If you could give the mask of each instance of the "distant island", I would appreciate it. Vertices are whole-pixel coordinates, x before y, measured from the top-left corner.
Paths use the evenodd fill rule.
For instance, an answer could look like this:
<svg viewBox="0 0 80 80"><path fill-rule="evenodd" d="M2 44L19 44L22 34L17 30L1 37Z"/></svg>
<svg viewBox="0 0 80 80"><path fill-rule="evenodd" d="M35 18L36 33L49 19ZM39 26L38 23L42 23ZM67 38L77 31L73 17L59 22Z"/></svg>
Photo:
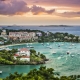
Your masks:
<svg viewBox="0 0 80 80"><path fill-rule="evenodd" d="M40 25L42 26L38 26L41 27L74 27L70 25Z"/></svg>

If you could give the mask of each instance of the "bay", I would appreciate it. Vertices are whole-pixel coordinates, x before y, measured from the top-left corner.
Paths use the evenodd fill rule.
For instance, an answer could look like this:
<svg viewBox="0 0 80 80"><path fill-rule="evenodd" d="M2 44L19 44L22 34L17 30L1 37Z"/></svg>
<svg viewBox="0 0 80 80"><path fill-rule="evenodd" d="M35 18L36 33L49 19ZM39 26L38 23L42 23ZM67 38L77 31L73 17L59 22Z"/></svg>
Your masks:
<svg viewBox="0 0 80 80"><path fill-rule="evenodd" d="M72 75L77 74L75 75L79 74L80 70L80 43L76 43L60 42L51 42L53 43L49 42L51 43L44 43L44 45L43 45L40 43L31 43L33 44L28 43L28 45L34 46L34 48L37 52L37 53L39 52L44 54L49 60L49 61L45 62L47 63L42 65L44 66L46 66L48 68L54 68L55 72L59 72L61 76L62 75L69 75L74 74ZM4 71L2 72L4 73L0 74L0 77L3 78L9 75L9 73L13 73L17 71L19 73L28 73L30 70L35 68L38 69L41 65L2 65L1 67L0 65L0 70ZM12 49L13 48L21 49L19 48L27 48L27 43L24 44L12 46L10 46L8 47ZM71 54L67 55L67 51L71 52L69 53ZM46 47L49 46L53 48ZM60 46L60 47L57 46L61 45ZM29 47L28 49L30 49ZM57 53L54 53L55 52Z"/></svg>
<svg viewBox="0 0 80 80"><path fill-rule="evenodd" d="M33 48L38 52L42 53L50 60L45 63L47 64L43 64L44 67L45 65L48 69L48 67L50 68L54 68L55 72L59 72L61 76L62 75L69 75L73 74L73 75L77 74L75 75L79 74L80 70L80 43L70 43L64 42L66 43L62 42L56 42L52 43L49 43L52 48L52 49L46 47L48 46L47 43L44 43L44 47L42 44L38 43L34 43L31 45L35 47ZM16 26L12 27L4 27L7 29L16 29L14 30L24 29L39 30L45 31L45 32L49 31L54 33L57 32L64 32L64 33L66 32L71 34L78 35L80 36L80 28L79 26L69 27L46 27L30 26L23 26L25 27L21 26L18 27ZM30 70L35 68L38 69L41 65L0 65L0 70L4 72L1 74L0 75L1 78L4 78L10 74L8 73L13 73L17 71L19 73L28 73ZM27 47L27 44L22 44L24 45L19 45L8 47L12 49L13 48L18 48L16 49ZM69 55L65 54L67 53L68 50L71 54ZM74 44L72 47L71 44ZM57 46L60 45L60 48ZM56 52L56 54L52 53L55 52Z"/></svg>

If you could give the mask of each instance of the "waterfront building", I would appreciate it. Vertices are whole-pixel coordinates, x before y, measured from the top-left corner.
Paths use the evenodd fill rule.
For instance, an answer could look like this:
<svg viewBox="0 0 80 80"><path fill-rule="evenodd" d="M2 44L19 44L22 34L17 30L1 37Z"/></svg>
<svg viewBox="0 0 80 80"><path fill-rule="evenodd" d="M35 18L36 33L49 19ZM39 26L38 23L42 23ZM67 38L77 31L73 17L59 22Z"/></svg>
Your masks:
<svg viewBox="0 0 80 80"><path fill-rule="evenodd" d="M31 40L35 39L34 40L39 37L36 37L36 36L35 32L28 32L30 33L26 32L9 32L9 39L16 40L21 40L19 41L26 40L30 40L33 39Z"/></svg>
<svg viewBox="0 0 80 80"><path fill-rule="evenodd" d="M17 57L20 57L20 60L23 61L30 61L30 51L26 48L22 48L14 55L14 59L17 59Z"/></svg>
<svg viewBox="0 0 80 80"><path fill-rule="evenodd" d="M38 36L42 36L42 33L41 32L37 32L36 35Z"/></svg>
<svg viewBox="0 0 80 80"><path fill-rule="evenodd" d="M7 40L8 38L8 34L7 36L6 30L2 30L0 38L1 37L2 37Z"/></svg>

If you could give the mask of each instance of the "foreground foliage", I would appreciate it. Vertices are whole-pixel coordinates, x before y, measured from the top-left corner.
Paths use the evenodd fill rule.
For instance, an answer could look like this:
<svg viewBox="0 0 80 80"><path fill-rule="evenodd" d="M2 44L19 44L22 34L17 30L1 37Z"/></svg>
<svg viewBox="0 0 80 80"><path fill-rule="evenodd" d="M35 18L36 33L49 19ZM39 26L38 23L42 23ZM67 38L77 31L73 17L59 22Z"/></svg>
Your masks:
<svg viewBox="0 0 80 80"><path fill-rule="evenodd" d="M54 69L52 68L40 67L38 70L36 69L31 70L28 74L25 74L25 75L21 73L22 74L18 74L16 71L14 74L10 74L9 76L2 80L78 80L76 79L80 77L80 76L76 77L77 76L72 76L66 77L68 76L55 77L54 73Z"/></svg>

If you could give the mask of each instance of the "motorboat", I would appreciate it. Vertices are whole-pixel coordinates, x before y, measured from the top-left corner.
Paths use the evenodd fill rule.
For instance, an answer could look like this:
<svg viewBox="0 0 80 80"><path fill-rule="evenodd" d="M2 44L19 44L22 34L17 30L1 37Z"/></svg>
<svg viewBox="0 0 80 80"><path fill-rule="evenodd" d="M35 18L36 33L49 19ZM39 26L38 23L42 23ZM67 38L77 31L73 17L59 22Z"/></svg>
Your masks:
<svg viewBox="0 0 80 80"><path fill-rule="evenodd" d="M48 47L51 49L52 49L52 47Z"/></svg>
<svg viewBox="0 0 80 80"><path fill-rule="evenodd" d="M72 47L69 47L69 49L72 49Z"/></svg>
<svg viewBox="0 0 80 80"><path fill-rule="evenodd" d="M44 44L42 43L41 43L42 45Z"/></svg>
<svg viewBox="0 0 80 80"><path fill-rule="evenodd" d="M49 43L46 44L49 45Z"/></svg>
<svg viewBox="0 0 80 80"><path fill-rule="evenodd" d="M67 50L67 54L70 54L69 50L68 52Z"/></svg>
<svg viewBox="0 0 80 80"><path fill-rule="evenodd" d="M29 46L26 47L29 48Z"/></svg>
<svg viewBox="0 0 80 80"><path fill-rule="evenodd" d="M71 45L74 46L74 44Z"/></svg>
<svg viewBox="0 0 80 80"><path fill-rule="evenodd" d="M7 48L4 49L8 50L12 50L13 49Z"/></svg>
<svg viewBox="0 0 80 80"><path fill-rule="evenodd" d="M55 54L57 52L55 51L54 50L52 54Z"/></svg>
<svg viewBox="0 0 80 80"><path fill-rule="evenodd" d="M32 46L30 46L30 48L35 48Z"/></svg>
<svg viewBox="0 0 80 80"><path fill-rule="evenodd" d="M60 45L57 46L60 47Z"/></svg>
<svg viewBox="0 0 80 80"><path fill-rule="evenodd" d="M71 55L71 57L74 57L74 55Z"/></svg>

